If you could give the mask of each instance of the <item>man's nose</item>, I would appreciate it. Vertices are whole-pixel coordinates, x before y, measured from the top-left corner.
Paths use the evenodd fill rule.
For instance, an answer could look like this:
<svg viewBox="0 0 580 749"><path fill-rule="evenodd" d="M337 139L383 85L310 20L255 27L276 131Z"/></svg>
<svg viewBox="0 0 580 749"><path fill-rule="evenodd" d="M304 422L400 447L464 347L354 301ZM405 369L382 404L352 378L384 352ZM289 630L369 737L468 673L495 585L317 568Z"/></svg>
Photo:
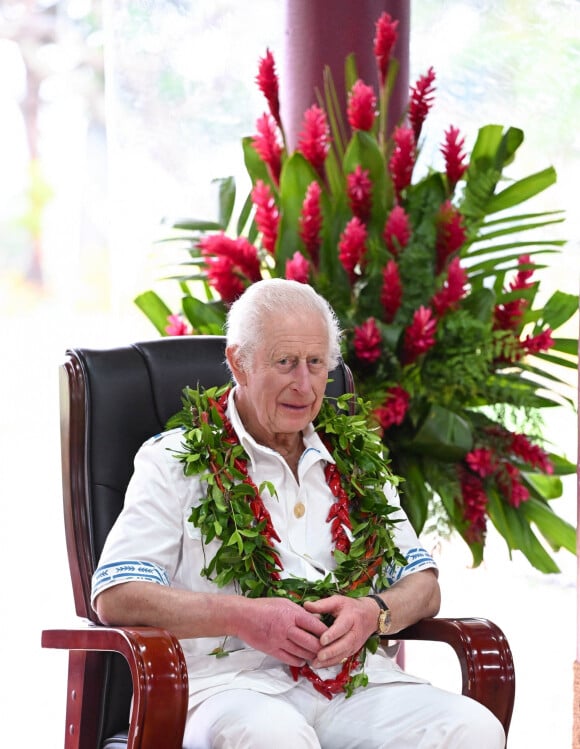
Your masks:
<svg viewBox="0 0 580 749"><path fill-rule="evenodd" d="M296 388L302 392L310 390L310 372L306 360L299 360L294 369L294 381L293 383Z"/></svg>

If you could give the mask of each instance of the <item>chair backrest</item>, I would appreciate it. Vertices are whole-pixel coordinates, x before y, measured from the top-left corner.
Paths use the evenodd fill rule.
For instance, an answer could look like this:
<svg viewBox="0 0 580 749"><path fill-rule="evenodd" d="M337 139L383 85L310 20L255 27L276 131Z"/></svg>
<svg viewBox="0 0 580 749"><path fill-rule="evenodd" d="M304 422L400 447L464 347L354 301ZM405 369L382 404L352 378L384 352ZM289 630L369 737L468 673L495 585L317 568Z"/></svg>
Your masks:
<svg viewBox="0 0 580 749"><path fill-rule="evenodd" d="M77 615L97 623L98 619L90 606L91 579L108 533L122 508L126 489L133 470L133 459L140 445L151 436L162 431L169 417L181 408L181 392L186 385L208 387L228 383L229 374L225 361L225 338L221 336L189 336L160 339L107 350L70 349L61 370L61 430L63 493L66 537L70 570ZM102 737L127 727L131 692L129 672L121 656L111 656L109 669L100 691L102 703L94 708L102 717ZM342 363L331 373L327 394L334 396L353 391L352 377L347 367Z"/></svg>

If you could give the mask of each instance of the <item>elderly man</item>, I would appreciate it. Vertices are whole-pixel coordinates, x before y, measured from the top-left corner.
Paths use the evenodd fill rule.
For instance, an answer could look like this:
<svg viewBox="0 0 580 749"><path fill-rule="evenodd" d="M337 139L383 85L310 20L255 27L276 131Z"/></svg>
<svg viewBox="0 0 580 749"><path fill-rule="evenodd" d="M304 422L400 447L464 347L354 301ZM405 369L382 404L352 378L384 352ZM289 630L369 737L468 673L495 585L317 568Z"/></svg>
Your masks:
<svg viewBox="0 0 580 749"><path fill-rule="evenodd" d="M115 625L152 625L166 628L180 638L189 668L190 702L183 746L189 749L211 747L257 749L274 747L343 749L356 747L501 749L505 744L504 730L492 714L474 701L436 688L400 670L381 648L371 647L377 633L393 633L439 610L440 597L435 561L425 552L400 508L386 466L370 459L377 442L368 441L369 474L361 476L350 451L312 423L321 418L327 379L339 356L340 329L331 307L307 285L276 279L253 284L231 308L228 316L226 357L235 385L227 391L205 394L193 390L183 425L152 438L139 451L123 511L110 534L93 581L93 604L102 622Z"/></svg>

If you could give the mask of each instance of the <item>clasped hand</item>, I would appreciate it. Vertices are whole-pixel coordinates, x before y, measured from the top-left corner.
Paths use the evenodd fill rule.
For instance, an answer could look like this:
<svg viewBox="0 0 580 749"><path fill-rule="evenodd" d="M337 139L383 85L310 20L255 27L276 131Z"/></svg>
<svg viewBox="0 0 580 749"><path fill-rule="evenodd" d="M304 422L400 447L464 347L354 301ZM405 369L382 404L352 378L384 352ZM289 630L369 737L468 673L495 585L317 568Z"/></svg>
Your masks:
<svg viewBox="0 0 580 749"><path fill-rule="evenodd" d="M336 595L318 601L305 603L303 607L285 598L252 599L251 615L239 621L237 636L252 647L274 657L291 666L300 666L308 662L314 668L333 666L358 651L372 632L368 625L369 619L368 609L362 600ZM324 614L329 614L335 619L329 627L319 618Z"/></svg>

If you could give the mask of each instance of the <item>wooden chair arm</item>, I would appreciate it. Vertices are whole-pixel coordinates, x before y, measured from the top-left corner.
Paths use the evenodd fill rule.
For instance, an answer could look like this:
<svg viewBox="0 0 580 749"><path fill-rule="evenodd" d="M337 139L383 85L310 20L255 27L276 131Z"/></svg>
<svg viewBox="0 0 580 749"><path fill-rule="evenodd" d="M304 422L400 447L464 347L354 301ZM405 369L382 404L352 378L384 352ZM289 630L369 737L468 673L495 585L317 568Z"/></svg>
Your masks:
<svg viewBox="0 0 580 749"><path fill-rule="evenodd" d="M497 625L487 619L473 618L427 618L398 633L395 638L403 640L420 640L445 642L453 648L460 662L462 678L462 693L478 701L490 709L501 722L507 735L514 706L515 692L515 674L512 653L505 635Z"/></svg>
<svg viewBox="0 0 580 749"><path fill-rule="evenodd" d="M96 705L100 704L101 695L95 694L95 685L103 683L99 677L105 667L105 653L115 652L123 655L128 662L133 686L133 701L129 731L128 749L181 749L188 703L188 679L186 663L178 640L165 630L151 627L110 627L88 625L71 629L43 630L41 639L42 647L69 650L69 659L65 749L84 749L97 747L98 719Z"/></svg>

